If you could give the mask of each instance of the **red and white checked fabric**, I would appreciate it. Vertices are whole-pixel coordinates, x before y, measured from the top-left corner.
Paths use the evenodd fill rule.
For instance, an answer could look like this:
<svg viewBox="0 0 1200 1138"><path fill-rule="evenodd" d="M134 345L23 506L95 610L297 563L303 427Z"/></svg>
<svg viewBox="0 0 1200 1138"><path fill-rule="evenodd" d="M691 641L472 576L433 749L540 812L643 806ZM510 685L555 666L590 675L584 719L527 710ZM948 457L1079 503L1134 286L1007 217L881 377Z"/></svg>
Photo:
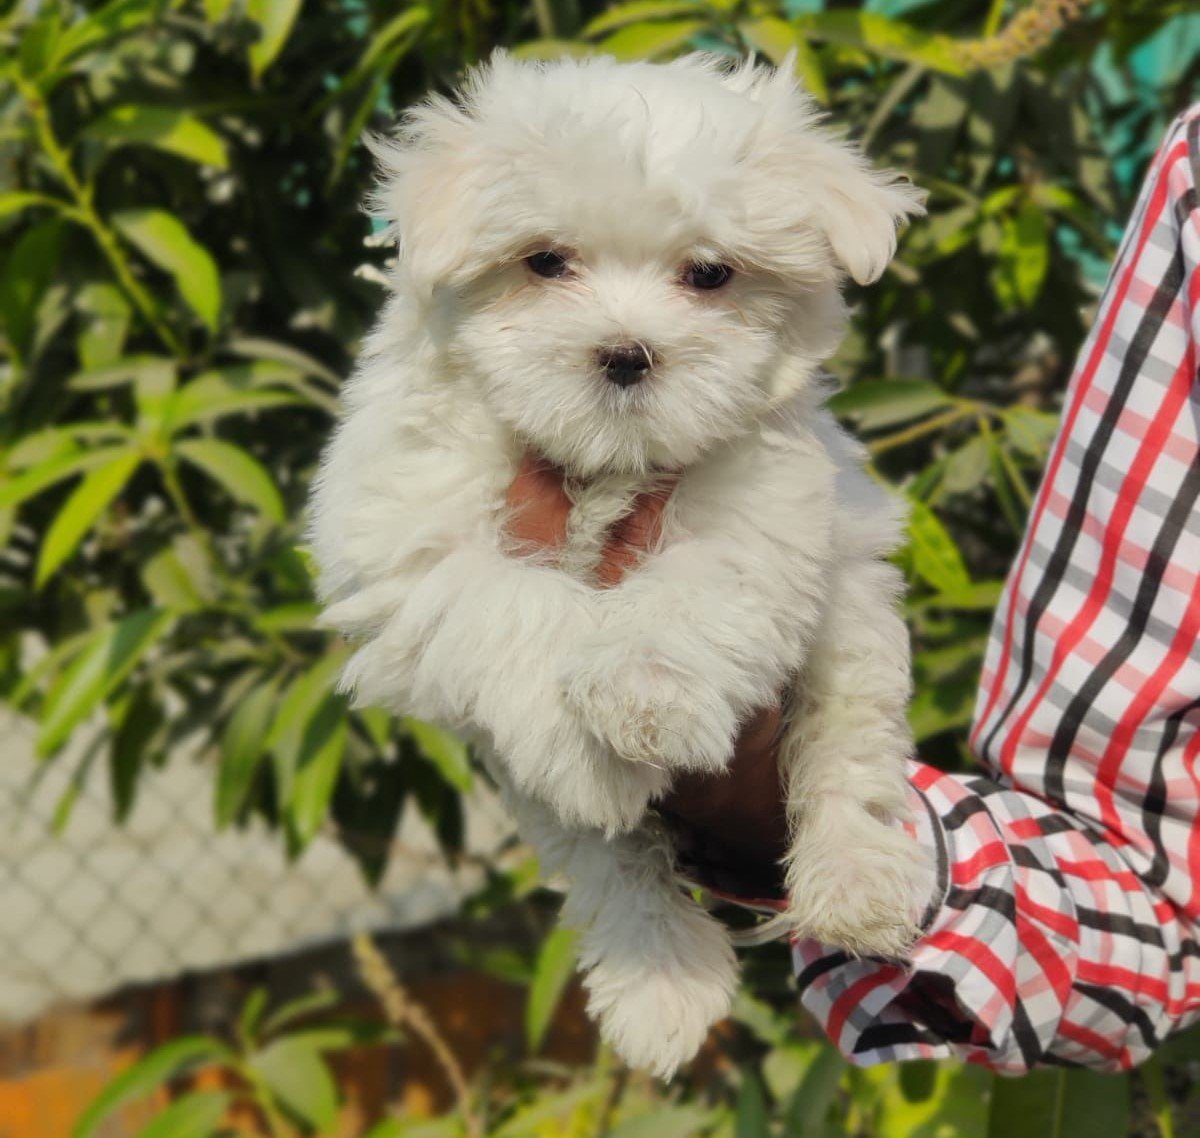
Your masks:
<svg viewBox="0 0 1200 1138"><path fill-rule="evenodd" d="M793 946L803 1000L842 1052L859 1063L956 1055L1012 1073L1047 1064L1123 1069L1144 1059L1167 1034L1200 1018L1200 379L1197 368L1200 333L1200 109L1198 104L1176 121L1152 164L1114 265L1094 325L1069 384L1059 431L994 620L970 736L984 773L954 776L914 762L911 777L919 838L937 853L940 891L908 967L850 959L809 941Z"/></svg>

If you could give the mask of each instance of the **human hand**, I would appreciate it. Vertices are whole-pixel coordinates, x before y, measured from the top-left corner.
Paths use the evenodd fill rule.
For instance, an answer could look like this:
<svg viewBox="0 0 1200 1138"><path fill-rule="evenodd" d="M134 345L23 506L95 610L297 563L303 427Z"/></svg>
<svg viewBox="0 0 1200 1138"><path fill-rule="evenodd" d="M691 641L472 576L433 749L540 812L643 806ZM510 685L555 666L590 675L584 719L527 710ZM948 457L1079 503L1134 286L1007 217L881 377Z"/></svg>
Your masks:
<svg viewBox="0 0 1200 1138"><path fill-rule="evenodd" d="M784 716L779 705L760 710L742 726L730 764L720 773L692 772L678 774L669 793L658 803L661 814L679 833L684 858L694 863L710 885L741 893L749 886L763 894L778 892L778 865L787 847L787 829L778 764L778 745ZM571 506L561 471L544 460L526 454L506 494L510 515L507 533L519 550L552 554L566 543ZM671 490L667 488L639 495L630 512L613 527L596 573L600 587L614 587L656 543Z"/></svg>

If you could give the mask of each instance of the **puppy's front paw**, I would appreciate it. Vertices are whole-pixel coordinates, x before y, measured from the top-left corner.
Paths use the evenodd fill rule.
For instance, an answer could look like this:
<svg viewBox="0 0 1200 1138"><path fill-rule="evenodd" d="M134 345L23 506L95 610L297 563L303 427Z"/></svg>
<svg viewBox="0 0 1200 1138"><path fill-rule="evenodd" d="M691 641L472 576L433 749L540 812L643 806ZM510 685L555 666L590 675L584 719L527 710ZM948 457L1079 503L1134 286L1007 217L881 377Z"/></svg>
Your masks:
<svg viewBox="0 0 1200 1138"><path fill-rule="evenodd" d="M731 754L738 724L734 709L701 677L686 672L648 644L630 645L608 644L582 651L568 667L563 686L566 699L594 735L625 760L687 770L714 771L722 768Z"/></svg>
<svg viewBox="0 0 1200 1138"><path fill-rule="evenodd" d="M600 830L610 837L629 831L641 823L651 802L665 792L669 784L669 774L662 767L629 764L602 750L598 741L558 763L555 771L543 786L533 788L533 792L549 803L561 819L571 824Z"/></svg>
<svg viewBox="0 0 1200 1138"><path fill-rule="evenodd" d="M860 956L904 957L919 934L918 922L933 890L934 871L924 850L904 831L875 819L862 811L861 818L835 841L826 838L810 841L802 836L789 864L789 921L800 934Z"/></svg>
<svg viewBox="0 0 1200 1138"><path fill-rule="evenodd" d="M599 1021L602 1036L626 1064L668 1080L699 1051L712 1025L728 1015L737 981L737 963L724 929L699 909L668 928L662 923L654 934L631 946L612 946L588 972L584 982L589 994L588 1013Z"/></svg>

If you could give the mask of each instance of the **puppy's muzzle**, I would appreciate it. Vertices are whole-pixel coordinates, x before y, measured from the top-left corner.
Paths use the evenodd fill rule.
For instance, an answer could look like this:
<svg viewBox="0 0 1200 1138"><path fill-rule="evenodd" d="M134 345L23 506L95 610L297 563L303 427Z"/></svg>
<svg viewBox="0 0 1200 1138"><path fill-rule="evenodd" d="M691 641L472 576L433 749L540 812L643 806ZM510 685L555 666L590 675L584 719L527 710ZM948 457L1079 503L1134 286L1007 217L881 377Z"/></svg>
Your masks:
<svg viewBox="0 0 1200 1138"><path fill-rule="evenodd" d="M649 349L637 343L601 347L596 350L596 358L607 379L621 388L629 387L641 381L648 374L653 362L652 354Z"/></svg>

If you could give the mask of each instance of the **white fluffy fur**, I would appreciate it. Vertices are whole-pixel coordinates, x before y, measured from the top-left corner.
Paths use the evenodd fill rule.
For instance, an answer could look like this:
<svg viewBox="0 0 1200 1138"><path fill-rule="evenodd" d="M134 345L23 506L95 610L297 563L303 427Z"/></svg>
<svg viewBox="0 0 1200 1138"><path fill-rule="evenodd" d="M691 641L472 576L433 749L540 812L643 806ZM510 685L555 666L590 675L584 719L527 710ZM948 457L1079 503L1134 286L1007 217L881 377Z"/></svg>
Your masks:
<svg viewBox="0 0 1200 1138"><path fill-rule="evenodd" d="M599 59L530 65L500 55L470 77L457 103L435 97L410 113L395 139L376 145L384 179L377 199L401 246L391 294L345 393L345 415L325 455L313 495L311 533L329 622L362 643L342 678L359 700L433 720L476 740L543 864L571 880L563 918L583 930L582 968L604 1034L627 1061L667 1076L697 1051L710 1025L727 1012L737 974L727 932L676 886L669 840L649 808L679 770L722 771L741 720L787 691L790 713L781 755L795 840L786 865L791 904L777 924L858 953L903 954L931 888L928 865L903 830L909 667L906 631L894 608L901 580L883 558L899 541L898 509L862 472L862 453L824 410L817 370L843 333L842 279L875 280L893 253L897 224L920 209L920 195L829 133L788 73L691 57L664 66ZM559 564L512 554L503 535L505 490L526 447L565 467L576 502L568 549ZM680 474L658 548L616 588L599 590L590 578L607 528L662 470ZM645 382L625 389L606 382L593 360L598 346L631 340L650 347L656 364ZM727 287L707 294L681 284L680 266L692 261L725 261L737 270ZM549 247L572 251L570 276L547 280L530 273L522 258Z"/></svg>

